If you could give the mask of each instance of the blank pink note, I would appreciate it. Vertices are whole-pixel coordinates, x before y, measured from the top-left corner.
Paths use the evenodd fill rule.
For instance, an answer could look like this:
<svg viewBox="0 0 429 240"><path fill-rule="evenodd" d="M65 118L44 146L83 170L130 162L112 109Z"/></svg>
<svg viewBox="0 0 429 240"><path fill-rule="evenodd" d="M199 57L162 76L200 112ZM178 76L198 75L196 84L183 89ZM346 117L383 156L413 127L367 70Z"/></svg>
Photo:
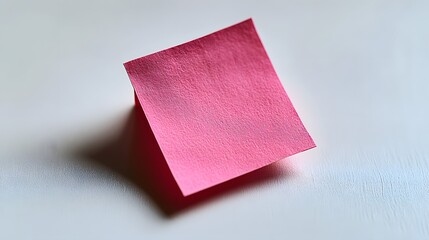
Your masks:
<svg viewBox="0 0 429 240"><path fill-rule="evenodd" d="M182 192L186 196L239 176L315 146L314 142L303 125L278 78L254 27L253 23L250 19L203 37L147 56L130 61L124 64L139 101L170 169Z"/></svg>

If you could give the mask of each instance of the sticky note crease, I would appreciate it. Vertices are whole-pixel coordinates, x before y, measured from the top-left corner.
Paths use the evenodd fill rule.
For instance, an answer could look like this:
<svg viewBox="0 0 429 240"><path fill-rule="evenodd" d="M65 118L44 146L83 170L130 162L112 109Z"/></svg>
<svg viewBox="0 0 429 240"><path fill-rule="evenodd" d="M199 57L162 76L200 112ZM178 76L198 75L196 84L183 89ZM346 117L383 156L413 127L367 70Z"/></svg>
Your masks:
<svg viewBox="0 0 429 240"><path fill-rule="evenodd" d="M182 193L186 196L247 173L292 155L314 147L315 144L303 125L287 95L271 63L256 31L252 19L242 22L195 40L124 63L137 97L167 163Z"/></svg>

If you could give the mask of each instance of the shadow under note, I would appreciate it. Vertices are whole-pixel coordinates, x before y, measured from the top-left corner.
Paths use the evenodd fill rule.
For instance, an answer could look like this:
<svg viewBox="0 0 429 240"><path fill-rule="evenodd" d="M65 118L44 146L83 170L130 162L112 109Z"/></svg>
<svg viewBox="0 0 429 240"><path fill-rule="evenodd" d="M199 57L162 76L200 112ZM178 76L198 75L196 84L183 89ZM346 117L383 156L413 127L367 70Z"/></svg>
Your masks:
<svg viewBox="0 0 429 240"><path fill-rule="evenodd" d="M226 182L189 196L184 197L171 173L144 114L137 100L136 105L131 111L123 129L115 139L107 140L107 143L96 143L78 151L78 154L86 160L100 164L121 175L130 181L146 194L159 209L162 215L166 217L172 217L185 210L231 192L262 183L280 177L284 177L293 173L291 168L280 166L275 163Z"/></svg>

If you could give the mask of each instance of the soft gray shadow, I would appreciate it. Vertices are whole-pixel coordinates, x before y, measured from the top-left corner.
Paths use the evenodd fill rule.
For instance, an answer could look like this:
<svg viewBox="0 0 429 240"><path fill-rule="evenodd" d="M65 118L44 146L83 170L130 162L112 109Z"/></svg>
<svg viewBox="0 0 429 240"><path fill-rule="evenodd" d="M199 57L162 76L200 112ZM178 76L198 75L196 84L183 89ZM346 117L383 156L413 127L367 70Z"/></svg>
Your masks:
<svg viewBox="0 0 429 240"><path fill-rule="evenodd" d="M254 187L260 184L276 179L290 176L293 172L292 169L277 164L273 164L197 193L185 198L180 191L172 175L160 150L145 116L140 106L136 105L130 112L125 125L119 135L115 138L87 144L80 149L76 149L73 154L78 155L80 159L94 163L98 166L105 167L121 175L137 186L140 190L152 200L158 208L162 216L167 217L172 217L183 211L191 208L219 197L246 188Z"/></svg>

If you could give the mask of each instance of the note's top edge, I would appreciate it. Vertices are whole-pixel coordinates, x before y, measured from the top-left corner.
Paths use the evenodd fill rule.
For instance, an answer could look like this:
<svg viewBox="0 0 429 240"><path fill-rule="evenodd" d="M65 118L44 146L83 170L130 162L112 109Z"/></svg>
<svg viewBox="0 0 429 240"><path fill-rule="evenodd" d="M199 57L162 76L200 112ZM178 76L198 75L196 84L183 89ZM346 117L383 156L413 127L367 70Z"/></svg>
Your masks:
<svg viewBox="0 0 429 240"><path fill-rule="evenodd" d="M180 44L157 51L147 55L130 60L123 63L124 66L127 70L129 66L145 58L173 49L181 47L184 45L190 44L190 43L202 40L207 37L212 36L210 35L221 33L221 32L230 30L235 27L245 24L251 24L252 27L254 27L254 22L252 18L247 19L232 25L225 27L221 29L205 35L201 37L185 42Z"/></svg>

